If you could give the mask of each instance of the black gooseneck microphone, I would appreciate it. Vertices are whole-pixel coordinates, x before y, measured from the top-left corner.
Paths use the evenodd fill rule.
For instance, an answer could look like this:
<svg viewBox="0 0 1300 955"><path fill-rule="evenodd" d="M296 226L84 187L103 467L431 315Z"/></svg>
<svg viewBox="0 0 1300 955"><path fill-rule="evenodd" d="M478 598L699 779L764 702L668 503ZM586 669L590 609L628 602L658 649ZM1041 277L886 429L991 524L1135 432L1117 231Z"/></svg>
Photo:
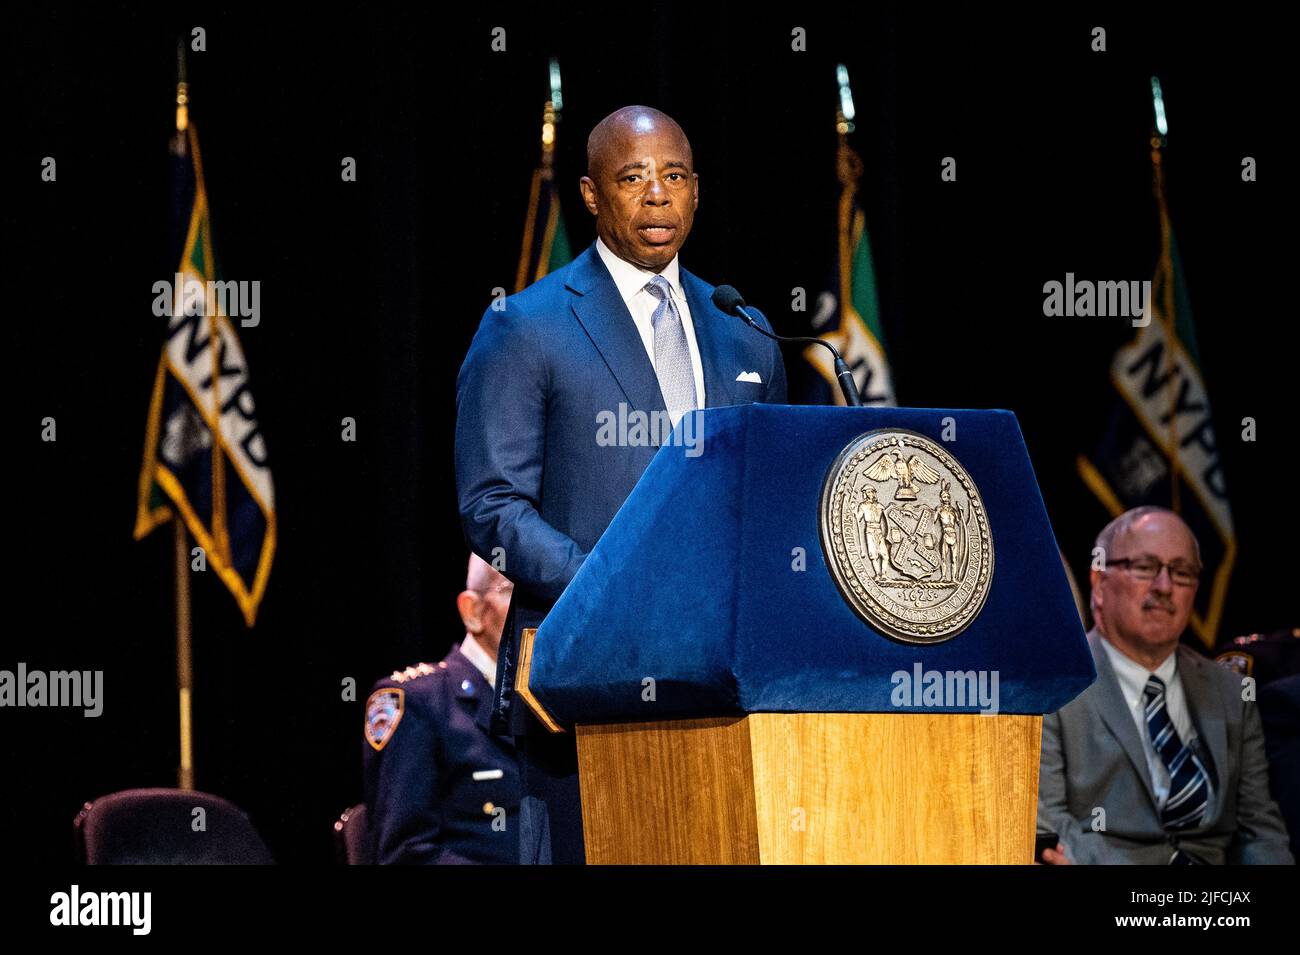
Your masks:
<svg viewBox="0 0 1300 955"><path fill-rule="evenodd" d="M862 407L862 401L849 368L836 348L830 343L820 338L798 336L790 337L777 335L767 331L749 314L745 307L745 301L738 291L730 285L717 286L710 299L714 305L726 314L739 316L752 328L764 335L779 342L800 343L817 343L829 349L834 356L834 365L835 373L847 406L854 407Z"/></svg>

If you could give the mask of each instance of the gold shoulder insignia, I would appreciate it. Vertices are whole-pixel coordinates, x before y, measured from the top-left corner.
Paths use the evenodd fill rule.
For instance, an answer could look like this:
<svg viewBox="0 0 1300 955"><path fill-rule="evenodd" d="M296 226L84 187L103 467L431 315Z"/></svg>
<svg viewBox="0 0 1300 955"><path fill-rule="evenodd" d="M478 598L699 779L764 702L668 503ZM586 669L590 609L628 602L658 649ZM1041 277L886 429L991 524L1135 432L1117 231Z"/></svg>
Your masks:
<svg viewBox="0 0 1300 955"><path fill-rule="evenodd" d="M428 675L436 672L435 668L430 664L422 662L399 671L393 671L390 675L390 679L399 683L406 683L420 676Z"/></svg>

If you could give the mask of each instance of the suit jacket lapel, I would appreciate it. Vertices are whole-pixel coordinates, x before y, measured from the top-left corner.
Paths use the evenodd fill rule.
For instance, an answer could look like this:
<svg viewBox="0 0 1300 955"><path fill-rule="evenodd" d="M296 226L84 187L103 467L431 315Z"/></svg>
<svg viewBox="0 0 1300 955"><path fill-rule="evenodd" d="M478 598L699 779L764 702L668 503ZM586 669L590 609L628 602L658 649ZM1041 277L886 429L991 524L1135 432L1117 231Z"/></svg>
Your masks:
<svg viewBox="0 0 1300 955"><path fill-rule="evenodd" d="M1226 712L1222 698L1213 685L1205 668L1218 665L1203 659L1190 649L1180 646L1179 651L1178 669L1189 711L1199 734L1208 749L1213 768L1206 767L1213 774L1216 796L1222 787L1220 780L1227 766ZM1221 807L1224 803L1224 799L1215 799L1216 806Z"/></svg>
<svg viewBox="0 0 1300 955"><path fill-rule="evenodd" d="M703 368L706 407L716 407L736 404L734 393L735 357L734 346L735 340L730 328L733 323L738 327L742 320L728 316L712 304L707 284L684 269L679 269L680 280L685 292Z"/></svg>
<svg viewBox="0 0 1300 955"><path fill-rule="evenodd" d="M572 306L575 315L590 337L627 398L631 409L649 412L666 410L657 377L632 317L623 301L613 280L592 244L574 263L565 285L577 295Z"/></svg>
<svg viewBox="0 0 1300 955"><path fill-rule="evenodd" d="M1095 706L1105 726L1118 741L1130 759L1151 801L1153 809L1158 808L1150 775L1150 770L1135 721L1118 683L1118 679L1100 642L1103 638L1094 628L1087 636L1093 654L1098 675L1096 686L1097 695Z"/></svg>

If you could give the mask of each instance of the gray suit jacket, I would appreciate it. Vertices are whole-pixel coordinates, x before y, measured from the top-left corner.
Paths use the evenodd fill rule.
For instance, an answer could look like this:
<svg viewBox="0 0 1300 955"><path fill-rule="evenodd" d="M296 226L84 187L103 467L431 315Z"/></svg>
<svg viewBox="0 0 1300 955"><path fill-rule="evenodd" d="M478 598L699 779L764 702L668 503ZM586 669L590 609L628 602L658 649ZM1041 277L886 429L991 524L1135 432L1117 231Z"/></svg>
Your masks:
<svg viewBox="0 0 1300 955"><path fill-rule="evenodd" d="M1167 834L1162 827L1140 736L1096 629L1087 634L1098 674L1095 683L1058 712L1044 716L1038 803L1038 832L1056 832L1074 863L1167 864L1176 847L1205 863L1294 863L1280 812L1270 796L1261 721L1254 702L1243 702L1240 677L1183 646L1178 647L1178 669L1214 786L1210 817L1199 827L1179 834Z"/></svg>

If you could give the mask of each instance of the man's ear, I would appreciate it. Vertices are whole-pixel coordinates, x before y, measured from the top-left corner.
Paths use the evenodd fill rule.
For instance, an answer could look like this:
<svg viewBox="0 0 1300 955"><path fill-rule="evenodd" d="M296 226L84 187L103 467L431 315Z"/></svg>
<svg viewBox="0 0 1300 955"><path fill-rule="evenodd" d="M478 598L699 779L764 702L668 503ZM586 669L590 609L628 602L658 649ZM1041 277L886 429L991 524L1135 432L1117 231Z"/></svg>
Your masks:
<svg viewBox="0 0 1300 955"><path fill-rule="evenodd" d="M698 209L699 203L699 177L697 173L692 173L693 191L693 211Z"/></svg>
<svg viewBox="0 0 1300 955"><path fill-rule="evenodd" d="M583 176L580 181L579 186L584 203L588 210L593 215L598 215L598 205L596 189L594 181L589 176Z"/></svg>
<svg viewBox="0 0 1300 955"><path fill-rule="evenodd" d="M1102 586L1104 575L1102 571L1094 568L1090 570L1089 579L1090 584L1089 607L1095 616L1096 610L1100 608L1103 602L1102 598L1103 592Z"/></svg>
<svg viewBox="0 0 1300 955"><path fill-rule="evenodd" d="M463 623L467 631L475 635L482 631L483 625L481 620L482 602L480 595L467 589L457 596L457 608Z"/></svg>

